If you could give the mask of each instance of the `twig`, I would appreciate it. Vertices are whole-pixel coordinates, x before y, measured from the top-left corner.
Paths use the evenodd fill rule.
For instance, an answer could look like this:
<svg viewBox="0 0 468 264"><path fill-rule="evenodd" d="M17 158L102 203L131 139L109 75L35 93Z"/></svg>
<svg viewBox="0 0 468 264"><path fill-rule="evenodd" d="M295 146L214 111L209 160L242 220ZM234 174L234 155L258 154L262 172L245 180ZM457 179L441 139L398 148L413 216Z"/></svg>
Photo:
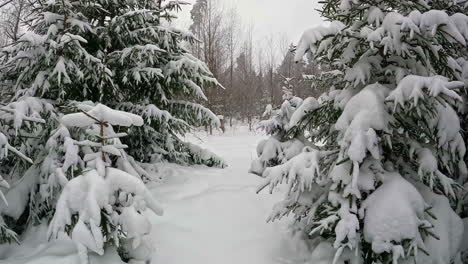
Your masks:
<svg viewBox="0 0 468 264"><path fill-rule="evenodd" d="M0 8L1 8L7 5L12 2L13 2L13 0L9 0L5 2L0 4Z"/></svg>
<svg viewBox="0 0 468 264"><path fill-rule="evenodd" d="M8 150L12 151L15 154L26 161L31 164L34 164L34 162L28 157L10 145L8 143L6 146Z"/></svg>
<svg viewBox="0 0 468 264"><path fill-rule="evenodd" d="M79 111L87 116L92 119L99 123L103 122L102 121L97 119L97 118L84 111L80 109Z"/></svg>
<svg viewBox="0 0 468 264"><path fill-rule="evenodd" d="M45 120L40 118L36 118L32 117L24 116L22 119L26 121L40 123L45 123ZM3 106L0 110L9 113L13 114L17 113L12 109L9 109L4 107Z"/></svg>
<svg viewBox="0 0 468 264"><path fill-rule="evenodd" d="M257 194L260 192L266 187L270 184L270 180L267 180L259 186L256 191Z"/></svg>

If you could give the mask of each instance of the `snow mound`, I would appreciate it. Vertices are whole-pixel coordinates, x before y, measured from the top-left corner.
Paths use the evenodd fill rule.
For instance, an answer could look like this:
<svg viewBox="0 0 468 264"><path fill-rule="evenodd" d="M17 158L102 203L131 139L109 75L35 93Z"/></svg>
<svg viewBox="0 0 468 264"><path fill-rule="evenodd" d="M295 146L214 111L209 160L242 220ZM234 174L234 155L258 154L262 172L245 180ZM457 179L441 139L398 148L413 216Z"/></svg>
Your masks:
<svg viewBox="0 0 468 264"><path fill-rule="evenodd" d="M320 242L314 249L311 255L310 262L308 263L319 264L337 264L356 263L360 263L359 258L361 257L356 256L348 249L344 249L343 251L339 252L335 249L331 243L327 242Z"/></svg>
<svg viewBox="0 0 468 264"><path fill-rule="evenodd" d="M436 194L429 188L421 184L415 185L430 208L430 212L436 218L428 218L433 227L431 230L436 237L432 236L428 236L424 241L425 246L430 255L423 254L419 254L417 258L417 263L445 263L447 264L452 262L459 251L462 244L464 230L463 221L452 209L448 199L444 196Z"/></svg>
<svg viewBox="0 0 468 264"><path fill-rule="evenodd" d="M6 244L0 245L0 263L5 264L48 264L52 263L71 264L83 264L80 260L78 253L76 244L69 238L63 237L53 241L48 241L46 234L47 232L47 224L41 224L41 225L32 227L32 228L22 235L22 242L20 245L12 244ZM124 264L115 249L110 248L101 256L94 254L90 254L89 259L89 264Z"/></svg>
<svg viewBox="0 0 468 264"><path fill-rule="evenodd" d="M463 252L467 252L468 250L468 218L465 218L461 221L463 221L464 229L463 235L463 239L461 243L461 248L459 249Z"/></svg>

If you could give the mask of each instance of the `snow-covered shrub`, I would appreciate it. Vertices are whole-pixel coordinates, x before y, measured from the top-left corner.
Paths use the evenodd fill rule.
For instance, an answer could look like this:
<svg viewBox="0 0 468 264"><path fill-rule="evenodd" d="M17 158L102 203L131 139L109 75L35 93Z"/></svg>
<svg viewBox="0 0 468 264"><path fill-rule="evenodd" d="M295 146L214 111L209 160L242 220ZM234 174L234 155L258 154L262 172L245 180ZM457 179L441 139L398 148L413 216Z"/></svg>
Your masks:
<svg viewBox="0 0 468 264"><path fill-rule="evenodd" d="M127 135L123 133L115 133L114 127L143 126L143 120L140 116L111 109L99 103L89 110L65 115L61 120L62 124L67 127L77 127L86 130L86 135L83 140L76 140L68 138L66 161L70 163L82 163L81 173L69 181L65 175L67 162L60 170L58 176L63 189L58 200L54 216L49 227L49 237L56 237L66 232L78 246L82 263L87 263L87 252L91 251L100 255L104 254L104 246L108 243L118 249L123 258L130 258L138 260L148 260L154 250L150 237L151 224L144 213L148 209L160 216L163 212L161 207L154 199L142 180L145 175L144 171L124 150L129 147L119 140Z"/></svg>
<svg viewBox="0 0 468 264"><path fill-rule="evenodd" d="M305 32L296 49L296 61L308 53L325 68L337 73L321 76L323 83L330 84L330 90L318 99L319 104L302 115L286 129L290 139L303 138L303 142L312 142L318 144L307 143L301 153L286 162L279 162L273 167L264 170L265 183L260 186L258 191L268 187L273 192L280 183L286 184L286 199L276 205L269 220L274 220L293 213L296 228L301 230L316 244L311 263L451 263L459 260L463 226L459 215L466 209L465 191L459 187L465 184L468 174L466 166L466 135L462 126L464 121L462 96L467 85L467 73L464 69L467 56L468 18L465 3L449 1L344 1L324 1L321 14L332 22ZM281 156L279 152L269 152L268 160L274 160Z"/></svg>
<svg viewBox="0 0 468 264"><path fill-rule="evenodd" d="M104 244L118 248L124 258L147 259L152 251L151 242L147 236L151 226L149 221L141 214L148 208L159 215L163 211L154 200L144 184L143 180L150 180L148 173L130 156L123 150L128 147L120 142L120 138L127 135L123 132L115 133L111 125L116 125L121 128L132 125L143 125L143 119L136 115L110 109L104 105L80 104L75 103L67 106L61 110L78 109L83 112L58 117L52 105L45 100L31 97L25 97L1 108L0 157L1 172L0 191L0 234L1 242L21 242L17 236L33 225L50 222L50 235L64 237L60 233L68 232L72 239L80 246L83 263L87 260L86 253L88 249L103 255ZM103 124L102 129L94 123ZM39 117L48 116L47 121Z"/></svg>

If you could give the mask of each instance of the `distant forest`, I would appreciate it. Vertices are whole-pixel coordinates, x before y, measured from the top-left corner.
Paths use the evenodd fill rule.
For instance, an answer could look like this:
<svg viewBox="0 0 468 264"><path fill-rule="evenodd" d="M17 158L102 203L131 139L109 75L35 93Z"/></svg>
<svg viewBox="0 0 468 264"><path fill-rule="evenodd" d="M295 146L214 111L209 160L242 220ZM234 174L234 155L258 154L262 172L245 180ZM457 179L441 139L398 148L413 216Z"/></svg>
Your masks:
<svg viewBox="0 0 468 264"><path fill-rule="evenodd" d="M294 63L294 45L285 34L271 34L258 38L254 30L255 24L243 24L235 7L226 8L218 0L197 0L191 11L191 17L193 23L188 30L199 40L190 46L192 53L200 59L205 61L211 71L224 88L216 87L205 87L208 99L207 106L216 113L225 117L226 123L231 123L233 118L242 120L252 125L252 120L261 116L267 105L278 106L283 102L282 95L282 89L286 80L293 90L293 94L304 98L308 96L319 96L324 89L313 84L322 71L318 65L310 60L305 60L300 63Z"/></svg>

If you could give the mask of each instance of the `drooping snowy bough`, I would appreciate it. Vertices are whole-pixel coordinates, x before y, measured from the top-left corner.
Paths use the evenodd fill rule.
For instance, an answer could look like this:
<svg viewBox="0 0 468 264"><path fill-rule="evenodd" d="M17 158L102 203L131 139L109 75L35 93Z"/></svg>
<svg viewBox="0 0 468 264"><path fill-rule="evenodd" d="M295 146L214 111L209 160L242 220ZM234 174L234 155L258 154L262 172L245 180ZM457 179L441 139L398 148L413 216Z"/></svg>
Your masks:
<svg viewBox="0 0 468 264"><path fill-rule="evenodd" d="M4 106L0 108L0 162L7 162L12 159L10 153L14 154L15 167L20 169L29 167L34 163L32 159L27 156L31 152L22 152L11 145L10 142L18 141L24 135L18 134L26 127L33 127L38 124L41 125L45 123L45 120L41 118L36 111L43 108L42 102L30 99L20 101ZM11 182L10 171L6 166L0 168L0 243L6 243L19 242L18 235L11 226L12 219L18 218L27 202L27 198L24 194L24 190L28 188L26 185L19 186L18 182Z"/></svg>
<svg viewBox="0 0 468 264"><path fill-rule="evenodd" d="M466 191L468 174L466 163L466 136L461 125L466 101L468 46L468 8L463 1L341 1L324 1L322 13L331 23L305 32L296 49L296 60L300 60L309 51L320 64L343 74L332 75L327 82L331 84L330 90L318 99L319 104L311 108L289 127L280 140L282 145L301 139L304 148L285 161L282 152L276 150L265 152L265 142L261 148L262 168L255 160L252 166L265 177L265 183L259 187L259 191L267 187L273 192L280 183L286 184L287 198L276 205L269 219L274 220L293 213L295 221L294 227L302 232L313 250L311 263L453 263L460 263L462 254L463 224L461 218L467 216ZM270 160L282 162L265 162Z"/></svg>

